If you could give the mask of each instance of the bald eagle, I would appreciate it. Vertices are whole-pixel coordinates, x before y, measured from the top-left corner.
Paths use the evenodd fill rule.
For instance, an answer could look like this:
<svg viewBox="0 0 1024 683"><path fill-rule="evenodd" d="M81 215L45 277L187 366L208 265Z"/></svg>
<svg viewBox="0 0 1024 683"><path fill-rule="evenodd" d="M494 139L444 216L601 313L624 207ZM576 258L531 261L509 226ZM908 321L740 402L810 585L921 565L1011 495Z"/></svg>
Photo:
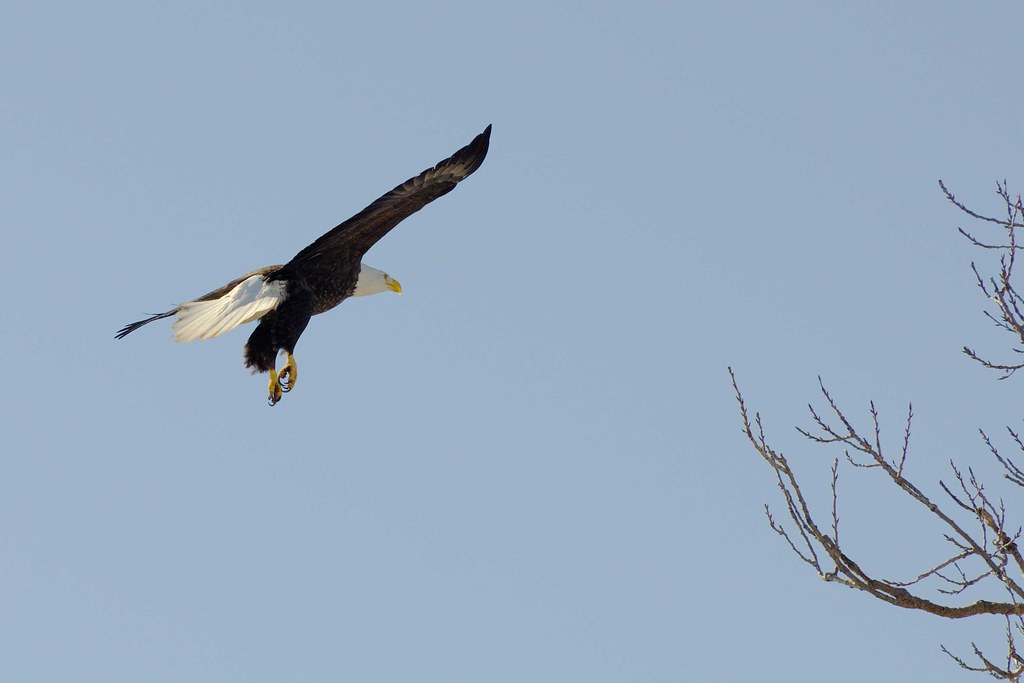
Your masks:
<svg viewBox="0 0 1024 683"><path fill-rule="evenodd" d="M489 124L484 131L450 157L401 184L303 249L285 265L273 265L254 270L203 296L151 317L126 325L116 335L117 340L153 321L173 316L178 318L173 324L175 340L183 342L213 338L247 322L260 321L245 345L245 365L255 373L269 372L269 403L274 406L296 383L297 367L293 354L297 342L312 316L328 311L350 297L374 294L388 291L401 292L401 285L388 274L361 263L364 254L380 239L403 220L437 198L453 190L457 184L479 168L487 154L491 129ZM279 373L276 369L276 356L282 351L288 358Z"/></svg>

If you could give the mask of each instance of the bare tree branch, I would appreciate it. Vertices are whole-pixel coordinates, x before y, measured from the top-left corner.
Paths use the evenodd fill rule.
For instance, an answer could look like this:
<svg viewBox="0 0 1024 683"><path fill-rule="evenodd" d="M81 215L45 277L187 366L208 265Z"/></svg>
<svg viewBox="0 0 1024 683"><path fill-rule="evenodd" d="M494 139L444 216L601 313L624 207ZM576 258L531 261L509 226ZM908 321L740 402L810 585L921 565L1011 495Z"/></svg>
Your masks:
<svg viewBox="0 0 1024 683"><path fill-rule="evenodd" d="M949 191L941 179L938 183L942 191L945 195L947 199L963 212L976 219L1001 225L1006 225L1006 220L981 215L975 212L956 199L952 192ZM1004 197L1005 194L1006 182L1005 180L1001 183L997 183L997 193ZM1013 227L1024 227L1024 223L1013 224ZM1007 247L997 247L1001 249Z"/></svg>
<svg viewBox="0 0 1024 683"><path fill-rule="evenodd" d="M1000 258L998 275L987 279L982 277L974 263L972 265L977 284L985 297L996 305L996 313L985 311L985 315L1001 329L1015 336L1018 347L1011 350L1017 354L1024 353L1024 303L1012 282L1016 256L1020 247L1016 240L1016 229L1024 226L1024 203L1019 195L1013 197L1009 192L1005 181L996 184L996 192L1003 204L1006 214L1005 218L996 218L982 215L968 208L953 195L940 180L939 185L948 200L969 216L979 220L1000 225L1005 230L1007 241L1003 244L983 242L961 227L959 232L974 245L986 249L1000 250L1005 252ZM1012 363L994 361L980 354L970 347L964 345L963 352L982 366L1002 373L1000 379L1010 378L1017 370L1024 368L1024 361Z"/></svg>
<svg viewBox="0 0 1024 683"><path fill-rule="evenodd" d="M786 528L775 520L768 505L764 507L771 529L784 538L795 554L824 580L848 586L894 606L922 611L944 618L1001 617L1005 633L1006 648L1004 661L993 660L973 641L970 661L943 646L942 650L965 670L986 673L999 680L1024 681L1024 660L1017 647L1017 639L1024 636L1024 555L1019 546L1023 531L1019 522L1014 523L1003 498L990 491L972 467L962 468L950 460L951 480L937 482L945 497L937 503L906 476L911 454L913 406L908 405L899 452L890 456L884 439L880 414L874 402L868 402L868 424L860 425L842 408L819 376L818 383L824 408L808 405L811 427L797 427L798 433L816 445L841 448L846 461L857 471L877 472L885 476L875 478L917 502L939 526L949 554L922 563L923 568L907 573L914 578L902 581L879 575L874 568L860 565L841 543L839 490L840 458L832 457L830 524L820 527L802 490L801 483L786 456L768 443L760 414L754 413L753 424L733 370L728 370L740 413L743 433L754 449L772 469L791 524ZM962 228L958 230L974 247L1001 252L995 274L985 277L974 263L970 264L976 283L991 308L983 312L999 329L1012 335L1012 353L1024 356L1024 300L1014 284L1018 228L1024 227L1024 203L1019 195L1011 196L1004 181L995 185L1006 215L998 218L977 213L958 200L940 180L940 188L950 202L973 219L1000 226L1005 233L1000 240L982 239ZM1024 471L1011 456L1004 455L985 431L979 430L984 447L1002 470L1002 482L1024 489ZM999 371L1004 380L1024 367L1024 362L995 361L965 346L963 352L982 366ZM1007 432L1019 455L1024 453L1024 436L1007 426Z"/></svg>
<svg viewBox="0 0 1024 683"><path fill-rule="evenodd" d="M875 467L881 469L890 481L923 506L945 525L958 550L955 554L918 573L916 580L905 582L876 577L859 566L841 547L838 536L838 460L834 460L832 487L833 501L831 534L820 528L812 515L797 478L786 457L767 443L759 415L754 417L759 430L756 436L751 428L746 405L731 368L730 375L748 441L774 469L787 510L806 550L798 551L789 533L768 516L773 529L786 538L790 545L820 576L866 592L881 600L900 607L919 610L950 618L963 618L981 614L1024 615L1024 605L1015 601L1005 602L978 600L966 606L939 602L906 589L938 574L942 569L970 558L981 564L979 575L975 579L952 580L943 576L944 582L971 586L985 578L995 578L1017 598L1024 600L1024 587L1007 575L1005 556L1015 544L1003 530L1002 514L994 510L977 481L953 471L964 492L962 500L943 485L948 494L964 510L974 514L976 522L984 512L990 521L980 526L981 537L977 538L944 511L902 474L899 467L907 459L902 454L899 463L890 463L883 455L877 409L871 407L872 439L863 438L822 383L822 394L842 428L834 427L811 407L812 417L822 435L798 429L808 439L821 444L843 444L867 457ZM835 569L826 572L819 558L819 549L834 563ZM990 525L997 531L997 537L1005 540L1001 546L985 535ZM904 434L905 449L909 450L909 437Z"/></svg>

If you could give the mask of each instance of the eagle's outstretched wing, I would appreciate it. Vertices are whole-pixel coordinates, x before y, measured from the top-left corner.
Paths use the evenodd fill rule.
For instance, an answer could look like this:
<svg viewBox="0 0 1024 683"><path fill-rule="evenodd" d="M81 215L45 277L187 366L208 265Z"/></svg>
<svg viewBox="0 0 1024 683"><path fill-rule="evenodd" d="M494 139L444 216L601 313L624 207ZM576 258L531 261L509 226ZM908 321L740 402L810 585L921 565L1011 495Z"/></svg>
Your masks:
<svg viewBox="0 0 1024 683"><path fill-rule="evenodd" d="M285 272L323 259L330 260L338 258L358 263L366 251L403 220L437 198L453 190L458 183L479 168L487 154L491 129L489 124L484 131L478 135L467 145L433 167L406 181L381 197L360 212L323 235L296 255L284 268Z"/></svg>

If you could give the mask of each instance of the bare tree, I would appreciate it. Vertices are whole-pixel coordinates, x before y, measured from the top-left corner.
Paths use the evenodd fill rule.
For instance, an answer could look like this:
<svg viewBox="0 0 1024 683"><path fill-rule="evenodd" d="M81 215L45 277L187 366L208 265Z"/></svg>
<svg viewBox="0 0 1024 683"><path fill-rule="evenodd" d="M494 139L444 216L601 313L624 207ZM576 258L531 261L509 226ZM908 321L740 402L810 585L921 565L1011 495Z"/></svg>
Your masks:
<svg viewBox="0 0 1024 683"><path fill-rule="evenodd" d="M878 410L871 401L863 425L839 405L819 377L822 408L809 407L812 427L796 429L811 443L843 450L844 460L834 457L831 472L831 507L813 511L801 488L801 482L786 456L768 442L759 412L750 414L731 367L729 371L741 415L742 429L750 444L774 471L789 525L776 520L766 504L765 511L769 525L821 579L859 590L889 604L951 619L988 617L1002 620L1007 651L994 658L972 642L973 657L965 658L941 647L963 669L987 673L996 678L1011 681L1024 681L1024 656L1017 647L1024 634L1024 558L1017 544L1021 534L1019 506L1013 518L1003 498L995 495L969 466L965 468L950 460L950 480L940 482L934 499L904 475L911 449L912 405L907 408L902 436L895 448L883 443ZM892 486L921 505L938 523L947 551L941 556L922 563L901 580L881 576L853 558L841 545L838 482L842 463L857 470L875 473L881 485ZM990 305L984 314L1013 338L1011 353L1024 354L1024 304L1014 286L1015 259L1018 254L1017 229L1024 227L1024 206L1020 196L1010 197L1005 180L996 187L1007 214L1003 217L982 216L961 203L940 180L939 186L949 201L976 221L1001 226L1002 239L988 243L961 228L960 232L974 247L999 253L999 273L985 278L972 262L978 286ZM985 449L999 466L1005 486L1013 493L1024 487L1024 472L983 430L979 430ZM1024 367L1024 362L995 361L966 346L962 351L981 365L999 372L1002 380ZM1007 445L1019 458L1024 451L1024 438L1008 426Z"/></svg>

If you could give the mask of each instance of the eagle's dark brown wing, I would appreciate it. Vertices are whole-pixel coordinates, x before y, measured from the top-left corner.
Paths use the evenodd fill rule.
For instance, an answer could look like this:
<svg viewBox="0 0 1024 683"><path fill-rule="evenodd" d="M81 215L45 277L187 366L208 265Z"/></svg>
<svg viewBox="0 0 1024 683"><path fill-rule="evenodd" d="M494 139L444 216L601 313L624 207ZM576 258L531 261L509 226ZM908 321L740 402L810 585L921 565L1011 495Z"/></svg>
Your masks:
<svg viewBox="0 0 1024 683"><path fill-rule="evenodd" d="M433 167L408 180L381 197L357 214L323 235L301 251L286 266L283 272L293 272L322 259L331 261L340 260L358 263L364 253L386 234L403 220L437 198L453 190L458 183L479 168L487 154L491 129L490 125L467 145Z"/></svg>

